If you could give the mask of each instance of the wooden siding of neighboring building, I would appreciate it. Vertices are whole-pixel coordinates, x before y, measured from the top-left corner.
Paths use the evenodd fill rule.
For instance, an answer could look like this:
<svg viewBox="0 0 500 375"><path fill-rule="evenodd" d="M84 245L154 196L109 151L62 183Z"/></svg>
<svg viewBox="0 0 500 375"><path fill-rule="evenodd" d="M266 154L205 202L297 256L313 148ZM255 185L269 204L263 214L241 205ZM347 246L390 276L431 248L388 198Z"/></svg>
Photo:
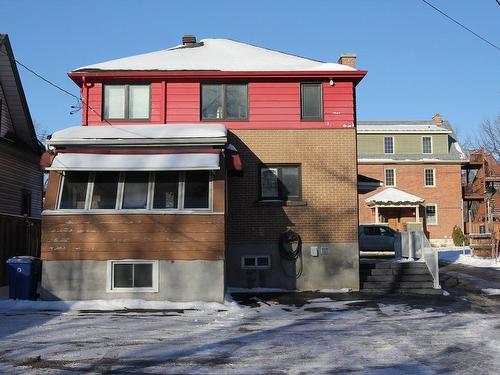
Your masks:
<svg viewBox="0 0 500 375"><path fill-rule="evenodd" d="M323 121L301 121L300 81L286 82L279 82L261 81L248 83L248 120L240 121L226 121L222 120L206 121L200 121L201 85L199 81L179 82L161 81L153 80L151 84L151 121L141 121L141 123L157 124L162 123L223 123L229 129L278 129L349 128L354 127L354 107L353 98L354 90L352 82L339 80L332 86L327 82L323 82ZM102 114L102 83L96 82L88 89L89 104L95 111L84 112L83 124L87 124L84 116L88 116L88 125L107 125L98 114ZM115 124L125 123L118 121L111 121ZM310 78L303 82L311 82ZM132 124L138 122L126 122ZM321 82L313 79L312 81Z"/></svg>
<svg viewBox="0 0 500 375"><path fill-rule="evenodd" d="M382 134L368 134L358 133L357 139L358 145L358 153L361 155L365 154L374 155L384 155L384 137L391 136L394 138L394 154L397 155L405 154L420 155L429 157L433 154L449 154L449 138L448 134L396 134L392 133ZM432 139L432 154L422 154L422 136L430 136Z"/></svg>
<svg viewBox="0 0 500 375"><path fill-rule="evenodd" d="M38 162L39 156L24 148L19 148L11 142L6 140L0 140L0 164L2 167L0 170L0 213L14 215L22 215L22 196L23 190L31 192L31 217L40 218L42 203L43 179L43 174L40 170Z"/></svg>

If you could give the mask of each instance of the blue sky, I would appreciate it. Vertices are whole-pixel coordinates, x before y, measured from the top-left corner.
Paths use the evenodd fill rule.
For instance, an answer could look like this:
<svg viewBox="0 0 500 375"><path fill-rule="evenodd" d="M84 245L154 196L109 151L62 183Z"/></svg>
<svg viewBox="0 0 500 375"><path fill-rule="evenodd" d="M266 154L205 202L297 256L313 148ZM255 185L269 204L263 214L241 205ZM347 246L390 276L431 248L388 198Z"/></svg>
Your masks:
<svg viewBox="0 0 500 375"><path fill-rule="evenodd" d="M429 119L438 111L454 125L461 137L473 134L482 120L500 115L500 52L454 24L419 0L286 1L282 0L223 1L85 0L55 0L49 1L1 0L2 18L0 32L9 34L16 58L33 69L77 95L78 87L66 76L67 72L80 66L166 48L179 44L182 34L195 34L198 38L225 37L325 61L336 62L340 52L355 52L358 56L358 67L370 71L357 90L358 120L410 120ZM81 113L68 115L75 100L56 90L20 68L21 76L33 118L50 132L80 123ZM495 0L428 0L433 4L495 44L500 45L500 7Z"/></svg>

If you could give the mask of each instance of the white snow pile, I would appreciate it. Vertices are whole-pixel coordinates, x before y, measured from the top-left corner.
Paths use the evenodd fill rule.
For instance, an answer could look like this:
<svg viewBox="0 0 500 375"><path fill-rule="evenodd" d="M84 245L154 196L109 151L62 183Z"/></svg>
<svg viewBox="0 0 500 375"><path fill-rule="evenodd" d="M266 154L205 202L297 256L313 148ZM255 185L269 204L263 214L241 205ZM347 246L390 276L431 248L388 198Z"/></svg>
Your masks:
<svg viewBox="0 0 500 375"><path fill-rule="evenodd" d="M482 289L482 292L488 295L500 295L500 289L492 288L484 288L486 289Z"/></svg>
<svg viewBox="0 0 500 375"><path fill-rule="evenodd" d="M476 267L491 268L500 270L500 261L493 259L482 258L475 256L470 255L470 250L469 254L465 254L461 251L453 250L455 251L439 251L439 260L445 263L456 263Z"/></svg>
<svg viewBox="0 0 500 375"><path fill-rule="evenodd" d="M227 301L223 304L214 302L205 302L201 301L189 302L153 301L149 301L138 299L89 300L79 301L42 301L16 300L8 299L6 300L0 300L0 312L5 311L68 311L97 310L108 311L119 310L142 309L147 310L190 309L202 311L218 311L222 310L227 311L240 309L237 303L232 301Z"/></svg>

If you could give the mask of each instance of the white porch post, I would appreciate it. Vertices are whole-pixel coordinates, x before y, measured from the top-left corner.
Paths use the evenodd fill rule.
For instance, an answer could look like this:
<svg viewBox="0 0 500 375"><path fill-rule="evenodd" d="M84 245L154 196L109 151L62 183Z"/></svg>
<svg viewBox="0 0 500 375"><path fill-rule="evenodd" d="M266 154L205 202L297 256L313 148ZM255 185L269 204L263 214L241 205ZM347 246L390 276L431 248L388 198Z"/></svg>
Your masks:
<svg viewBox="0 0 500 375"><path fill-rule="evenodd" d="M379 222L379 211L378 206L375 206L375 223L378 224Z"/></svg>
<svg viewBox="0 0 500 375"><path fill-rule="evenodd" d="M419 208L419 206L416 206L415 209L415 213L416 223L420 223Z"/></svg>

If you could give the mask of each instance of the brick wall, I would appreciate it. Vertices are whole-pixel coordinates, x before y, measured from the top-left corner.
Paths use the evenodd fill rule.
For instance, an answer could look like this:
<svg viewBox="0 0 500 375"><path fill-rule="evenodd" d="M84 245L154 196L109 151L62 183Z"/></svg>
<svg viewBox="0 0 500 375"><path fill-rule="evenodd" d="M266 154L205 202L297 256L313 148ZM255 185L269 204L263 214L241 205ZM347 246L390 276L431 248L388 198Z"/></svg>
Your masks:
<svg viewBox="0 0 500 375"><path fill-rule="evenodd" d="M233 130L229 135L229 142L235 145L241 154L244 172L243 177L230 177L228 181L228 211L227 234L229 243L267 243L276 241L281 233L289 227L301 235L303 242L319 242L323 243L344 242L357 242L356 152L355 129L335 129L328 130ZM302 175L302 199L308 203L303 206L267 206L258 204L259 178L259 167L260 163L300 163Z"/></svg>
<svg viewBox="0 0 500 375"><path fill-rule="evenodd" d="M396 184L395 188L420 197L425 199L424 204L431 203L437 204L438 225L427 225L426 228L429 233L431 239L442 239L446 236L450 238L454 225L462 227L461 196L461 168L460 164L425 164L418 165L412 164L373 164L367 165L359 164L359 174L362 175L384 181L384 169L391 168L396 169ZM366 205L365 199L383 190L386 187L381 187L376 190L368 193L359 195L359 217L360 223L375 223L374 211ZM435 169L435 187L424 187L424 169L431 168ZM424 210L421 206L420 213L421 220L424 216Z"/></svg>

